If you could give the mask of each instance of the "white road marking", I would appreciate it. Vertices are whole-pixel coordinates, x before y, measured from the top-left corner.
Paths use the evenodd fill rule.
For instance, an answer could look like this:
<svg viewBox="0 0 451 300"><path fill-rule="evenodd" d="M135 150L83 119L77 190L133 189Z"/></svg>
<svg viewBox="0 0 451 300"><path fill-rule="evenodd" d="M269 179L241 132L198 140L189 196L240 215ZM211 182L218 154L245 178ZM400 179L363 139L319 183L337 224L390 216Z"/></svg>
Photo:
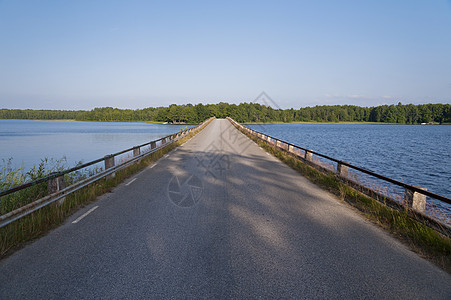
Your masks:
<svg viewBox="0 0 451 300"><path fill-rule="evenodd" d="M158 163L155 163L149 167L152 168L156 166L157 164Z"/></svg>
<svg viewBox="0 0 451 300"><path fill-rule="evenodd" d="M271 155L267 152L264 152L269 156Z"/></svg>
<svg viewBox="0 0 451 300"><path fill-rule="evenodd" d="M97 206L96 206L92 208L78 218L72 222L72 224L76 224L77 223L92 212L99 207Z"/></svg>
<svg viewBox="0 0 451 300"><path fill-rule="evenodd" d="M167 155L164 155L164 159L165 158L169 157L169 154L165 154Z"/></svg>
<svg viewBox="0 0 451 300"><path fill-rule="evenodd" d="M135 178L130 181L131 182L126 183L126 187L127 186L134 182L137 178Z"/></svg>

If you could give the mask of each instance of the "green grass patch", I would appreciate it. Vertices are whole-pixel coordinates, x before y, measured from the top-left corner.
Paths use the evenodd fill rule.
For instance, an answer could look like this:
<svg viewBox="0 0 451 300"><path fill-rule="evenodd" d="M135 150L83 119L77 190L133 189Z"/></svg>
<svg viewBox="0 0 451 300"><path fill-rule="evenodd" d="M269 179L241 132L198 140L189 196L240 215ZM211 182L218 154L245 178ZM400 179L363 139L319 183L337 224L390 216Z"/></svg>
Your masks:
<svg viewBox="0 0 451 300"><path fill-rule="evenodd" d="M367 218L390 233L395 237L410 247L410 249L431 261L449 273L451 273L451 239L412 218L408 211L399 211L384 205L380 202L361 193L341 181L336 175L324 173L309 165L289 154L243 131L251 139L267 151L320 187L336 195L340 199L351 205Z"/></svg>

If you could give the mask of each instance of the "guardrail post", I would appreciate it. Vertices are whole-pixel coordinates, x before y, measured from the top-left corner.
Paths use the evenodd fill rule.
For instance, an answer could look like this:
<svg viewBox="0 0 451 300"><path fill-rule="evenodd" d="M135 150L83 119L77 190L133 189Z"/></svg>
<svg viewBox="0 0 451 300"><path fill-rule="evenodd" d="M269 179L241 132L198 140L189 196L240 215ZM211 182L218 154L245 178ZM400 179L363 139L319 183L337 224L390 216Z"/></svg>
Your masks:
<svg viewBox="0 0 451 300"><path fill-rule="evenodd" d="M64 175L62 175L48 180L48 194L52 194L57 192L65 188L65 184ZM59 205L60 205L64 202L66 198L64 197L58 201ZM49 175L57 174L56 172L52 173Z"/></svg>
<svg viewBox="0 0 451 300"><path fill-rule="evenodd" d="M338 163L337 166L337 172L339 176L343 177L347 177L348 175L349 168L347 166L340 163Z"/></svg>
<svg viewBox="0 0 451 300"><path fill-rule="evenodd" d="M308 161L312 162L313 160L313 156L311 152L307 150L305 150L305 154L304 158L307 162Z"/></svg>
<svg viewBox="0 0 451 300"><path fill-rule="evenodd" d="M110 155L106 155L105 158L105 170L106 170L115 166L115 163L114 156ZM113 173L111 174L106 176L106 179L114 178L115 177L115 173Z"/></svg>
<svg viewBox="0 0 451 300"><path fill-rule="evenodd" d="M140 147L135 147L133 150L133 157L139 156L140 154Z"/></svg>
<svg viewBox="0 0 451 300"><path fill-rule="evenodd" d="M298 148L296 148L296 151L295 149L297 156L302 157L303 150L302 150Z"/></svg>
<svg viewBox="0 0 451 300"><path fill-rule="evenodd" d="M404 195L404 199L409 207L416 211L420 212L424 212L425 211L426 203L426 195L411 190L407 188L406 187ZM416 186L414 186L426 191L427 189L422 187Z"/></svg>
<svg viewBox="0 0 451 300"><path fill-rule="evenodd" d="M161 143L162 145L166 143L166 138L162 138L161 141Z"/></svg>
<svg viewBox="0 0 451 300"><path fill-rule="evenodd" d="M154 141L153 140L150 144L151 149L157 148L156 147L156 142Z"/></svg>

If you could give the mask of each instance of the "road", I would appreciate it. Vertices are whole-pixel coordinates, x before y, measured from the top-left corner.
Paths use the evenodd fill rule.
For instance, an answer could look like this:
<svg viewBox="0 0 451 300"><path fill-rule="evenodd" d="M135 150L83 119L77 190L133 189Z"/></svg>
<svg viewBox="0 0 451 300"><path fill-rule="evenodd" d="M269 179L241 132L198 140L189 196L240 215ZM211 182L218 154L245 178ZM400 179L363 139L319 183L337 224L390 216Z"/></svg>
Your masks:
<svg viewBox="0 0 451 300"><path fill-rule="evenodd" d="M235 298L358 299L451 299L451 276L424 260L362 217L331 194L318 188L303 177L264 151L238 131L226 120L217 119L187 143L70 217L65 224L0 262L0 299L116 299L197 298L208 299Z"/></svg>

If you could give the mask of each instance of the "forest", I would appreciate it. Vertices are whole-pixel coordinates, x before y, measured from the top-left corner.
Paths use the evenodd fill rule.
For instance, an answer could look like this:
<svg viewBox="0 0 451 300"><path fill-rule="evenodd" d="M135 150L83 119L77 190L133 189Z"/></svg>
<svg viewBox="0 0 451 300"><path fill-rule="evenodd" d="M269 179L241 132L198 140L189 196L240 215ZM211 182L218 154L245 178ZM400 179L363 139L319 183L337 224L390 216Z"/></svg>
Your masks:
<svg viewBox="0 0 451 300"><path fill-rule="evenodd" d="M426 104L418 105L408 104L386 105L371 107L364 107L349 105L319 106L296 109L277 109L257 103L250 103L230 104L221 102L217 104L178 105L172 104L167 107L152 107L136 110L107 107L95 108L89 111L49 110L38 110L0 109L0 119L62 120L95 121L135 121L181 123L192 124L198 123L212 116L219 118L230 117L241 123L254 122L283 122L374 122L404 124L416 124L433 122L437 124L451 123L451 104Z"/></svg>

